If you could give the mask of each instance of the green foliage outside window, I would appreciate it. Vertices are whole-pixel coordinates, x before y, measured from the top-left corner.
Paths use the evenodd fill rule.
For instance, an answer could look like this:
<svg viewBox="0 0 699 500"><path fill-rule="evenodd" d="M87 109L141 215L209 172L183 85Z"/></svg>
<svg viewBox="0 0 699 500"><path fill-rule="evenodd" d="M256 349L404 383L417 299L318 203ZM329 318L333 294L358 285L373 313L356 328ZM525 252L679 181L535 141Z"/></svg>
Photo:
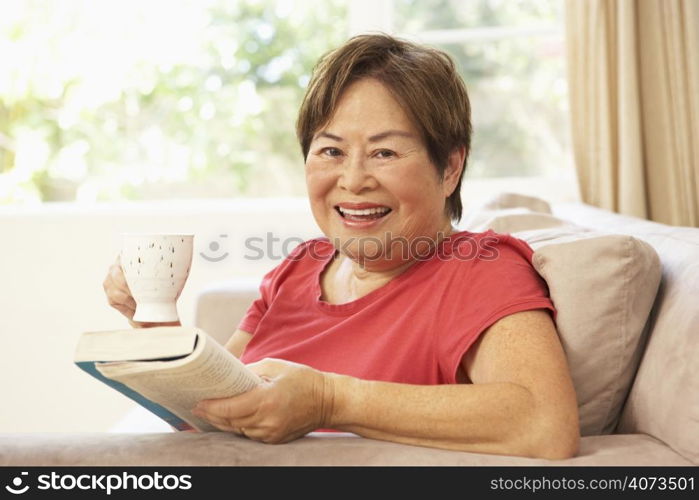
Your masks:
<svg viewBox="0 0 699 500"><path fill-rule="evenodd" d="M9 203L36 200L116 200L121 199L289 194L303 194L302 158L294 133L295 116L313 65L320 55L347 39L346 6L338 1L296 3L247 1L149 2L59 1L14 2L15 11L0 21L0 52L16 56L3 59L4 77L0 75L0 202Z"/></svg>
<svg viewBox="0 0 699 500"><path fill-rule="evenodd" d="M120 0L7 0L0 25L0 204L63 200L94 201L133 199L304 195L303 163L294 132L295 117L312 68L319 56L347 39L348 3L338 0L311 1L263 0ZM538 175L561 166L567 156L566 99L561 38L524 37L451 43L439 46L453 55L471 94L475 134L468 176ZM425 30L495 26L561 25L560 3L556 0L394 0L396 32L409 34Z"/></svg>

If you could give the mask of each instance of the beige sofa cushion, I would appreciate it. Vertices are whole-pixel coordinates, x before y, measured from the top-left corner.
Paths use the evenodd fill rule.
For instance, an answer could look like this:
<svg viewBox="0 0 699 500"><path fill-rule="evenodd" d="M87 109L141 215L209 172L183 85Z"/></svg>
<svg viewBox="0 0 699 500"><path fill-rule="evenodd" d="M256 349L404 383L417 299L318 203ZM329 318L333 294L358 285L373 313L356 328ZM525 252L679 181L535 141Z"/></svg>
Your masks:
<svg viewBox="0 0 699 500"><path fill-rule="evenodd" d="M507 207L500 198L497 204L484 207L480 214L470 214L468 231L483 231L491 227L496 232L507 233L528 242L534 251L533 265L548 284L552 300L558 311L557 327L568 361L579 404L581 434L586 435L607 434L613 432L639 363L646 331L645 326L655 298L661 275L660 262L654 249L643 241L628 235L610 234L587 229L540 212L532 212L529 207ZM515 203L526 204L526 197L515 198ZM536 203L535 208L542 209L542 204Z"/></svg>
<svg viewBox="0 0 699 500"><path fill-rule="evenodd" d="M608 212L588 205L572 204L559 204L553 210L563 218L623 234L631 234L654 246L662 262L663 276L653 308L649 317L649 337L643 352L643 357L624 407L616 433L642 433L651 435L666 443L682 455L699 465L699 375L699 228L671 226Z"/></svg>

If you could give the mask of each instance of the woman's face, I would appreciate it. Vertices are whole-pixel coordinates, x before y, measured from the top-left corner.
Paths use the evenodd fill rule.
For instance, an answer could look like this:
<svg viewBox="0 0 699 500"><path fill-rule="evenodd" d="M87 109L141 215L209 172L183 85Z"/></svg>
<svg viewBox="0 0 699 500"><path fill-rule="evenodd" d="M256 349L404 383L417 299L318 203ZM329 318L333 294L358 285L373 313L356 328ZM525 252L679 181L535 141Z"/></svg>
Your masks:
<svg viewBox="0 0 699 500"><path fill-rule="evenodd" d="M445 177L441 180L416 127L384 85L375 79L365 78L354 83L345 90L330 121L316 132L312 140L305 165L307 186L313 214L323 233L346 255L369 269L390 269L415 258L417 251L425 251L426 242L435 241L441 231L447 235L451 229L450 219L445 213L445 200L454 189L460 172L459 160L452 155Z"/></svg>

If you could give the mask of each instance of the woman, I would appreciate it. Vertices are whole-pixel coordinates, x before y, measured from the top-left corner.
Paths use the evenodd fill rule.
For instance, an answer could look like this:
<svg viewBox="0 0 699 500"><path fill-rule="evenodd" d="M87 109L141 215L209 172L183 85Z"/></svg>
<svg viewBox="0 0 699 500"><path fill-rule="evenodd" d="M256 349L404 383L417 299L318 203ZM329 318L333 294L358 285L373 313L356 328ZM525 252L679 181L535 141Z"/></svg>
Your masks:
<svg viewBox="0 0 699 500"><path fill-rule="evenodd" d="M465 87L446 54L384 35L361 35L325 56L316 67L299 114L297 131L304 157L308 193L314 217L326 237L303 243L263 279L260 298L253 303L226 347L262 376L266 383L249 392L232 398L200 402L195 412L221 429L266 442L287 442L319 428L329 428L396 442L466 451L559 459L575 455L579 439L576 397L553 320L556 314L544 282L530 264L532 251L525 242L504 234L456 232L451 223L461 217L460 185L470 145L470 107ZM104 285L111 304L131 319L134 305L118 264L112 267Z"/></svg>

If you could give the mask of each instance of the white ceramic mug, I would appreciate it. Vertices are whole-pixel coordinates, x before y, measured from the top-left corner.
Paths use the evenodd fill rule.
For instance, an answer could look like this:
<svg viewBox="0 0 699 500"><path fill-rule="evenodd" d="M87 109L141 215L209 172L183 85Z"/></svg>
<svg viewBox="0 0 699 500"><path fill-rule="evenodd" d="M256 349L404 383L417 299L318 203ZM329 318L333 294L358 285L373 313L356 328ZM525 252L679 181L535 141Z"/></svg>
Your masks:
<svg viewBox="0 0 699 500"><path fill-rule="evenodd" d="M141 322L173 322L179 320L176 304L190 271L193 251L193 234L124 234L120 258L121 266L131 293L137 305L133 320Z"/></svg>

